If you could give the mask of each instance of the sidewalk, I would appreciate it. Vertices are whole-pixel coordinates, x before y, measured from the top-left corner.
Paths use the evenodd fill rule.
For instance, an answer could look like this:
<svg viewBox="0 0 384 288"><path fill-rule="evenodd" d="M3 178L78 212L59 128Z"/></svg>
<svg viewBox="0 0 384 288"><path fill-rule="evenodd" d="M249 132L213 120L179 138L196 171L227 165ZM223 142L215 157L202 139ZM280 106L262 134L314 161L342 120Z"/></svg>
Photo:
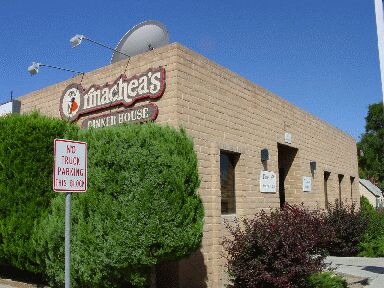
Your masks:
<svg viewBox="0 0 384 288"><path fill-rule="evenodd" d="M335 268L335 272L342 274L351 275L351 277L346 277L353 282L357 282L349 287L384 288L384 258L351 257L338 257L330 256L326 258L326 263L330 263L331 267ZM39 288L44 286L40 285L36 285L19 282L8 279L0 279L0 288Z"/></svg>
<svg viewBox="0 0 384 288"><path fill-rule="evenodd" d="M331 267L336 268L336 272L344 274L352 275L358 277L367 278L368 282L368 285L364 285L364 287L375 288L384 288L384 258L378 258L356 257L338 257L330 256L326 258L326 263L331 263Z"/></svg>

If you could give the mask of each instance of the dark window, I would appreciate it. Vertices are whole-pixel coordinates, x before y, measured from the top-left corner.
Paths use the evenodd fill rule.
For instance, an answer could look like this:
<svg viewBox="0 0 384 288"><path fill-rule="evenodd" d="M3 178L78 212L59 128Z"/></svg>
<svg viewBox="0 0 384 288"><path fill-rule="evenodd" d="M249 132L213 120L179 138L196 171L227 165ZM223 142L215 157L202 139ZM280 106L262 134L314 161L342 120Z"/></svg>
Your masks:
<svg viewBox="0 0 384 288"><path fill-rule="evenodd" d="M325 203L325 208L328 208L329 203L328 196L328 180L330 176L331 173L326 171L324 171L324 187Z"/></svg>
<svg viewBox="0 0 384 288"><path fill-rule="evenodd" d="M339 174L338 175L338 180L339 196L339 200L341 203L342 199L342 183L344 176L345 175Z"/></svg>
<svg viewBox="0 0 384 288"><path fill-rule="evenodd" d="M239 158L238 154L228 152L220 151L220 172L221 194L221 214L231 214L236 213L235 185L235 167L237 162Z"/></svg>
<svg viewBox="0 0 384 288"><path fill-rule="evenodd" d="M353 190L355 177L352 177L351 175L350 179L351 187L351 192L350 190L351 194L351 198L353 202L353 195L354 191Z"/></svg>

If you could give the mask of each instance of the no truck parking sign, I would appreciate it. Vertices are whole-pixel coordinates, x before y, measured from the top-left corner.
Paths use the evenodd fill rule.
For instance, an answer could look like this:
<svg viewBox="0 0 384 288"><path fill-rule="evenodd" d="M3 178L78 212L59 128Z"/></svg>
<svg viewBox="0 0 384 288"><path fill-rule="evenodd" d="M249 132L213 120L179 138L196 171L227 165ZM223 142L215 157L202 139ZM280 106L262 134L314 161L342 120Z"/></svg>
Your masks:
<svg viewBox="0 0 384 288"><path fill-rule="evenodd" d="M85 192L87 189L87 144L88 143L63 139L55 139L54 144L54 169L53 190L57 192Z"/></svg>
<svg viewBox="0 0 384 288"><path fill-rule="evenodd" d="M70 252L71 226L71 192L85 192L87 189L87 144L88 143L64 139L54 139L54 166L53 189L56 192L66 192L65 209L65 272L64 270L65 278L65 288L71 288L70 282L71 260Z"/></svg>

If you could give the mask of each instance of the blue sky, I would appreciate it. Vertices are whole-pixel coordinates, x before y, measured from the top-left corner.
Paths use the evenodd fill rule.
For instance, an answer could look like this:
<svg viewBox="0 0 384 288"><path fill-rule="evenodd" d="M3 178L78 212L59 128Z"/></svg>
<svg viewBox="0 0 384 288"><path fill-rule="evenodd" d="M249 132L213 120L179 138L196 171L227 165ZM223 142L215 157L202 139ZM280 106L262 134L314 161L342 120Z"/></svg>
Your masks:
<svg viewBox="0 0 384 288"><path fill-rule="evenodd" d="M43 67L38 75L31 77L26 68L34 61L65 67L86 72L107 65L112 52L87 42L74 49L70 48L69 39L76 34L82 34L113 47L131 27L145 20L159 20L169 29L171 42L178 42L188 47L282 97L294 104L350 134L357 140L363 132L368 105L382 100L374 8L374 0L305 0L203 1L167 1L163 0L151 1L94 0L38 1L13 0L0 2L1 39L0 44L0 63L2 70L0 81L0 104L10 99L10 90L17 97L72 77L69 73Z"/></svg>

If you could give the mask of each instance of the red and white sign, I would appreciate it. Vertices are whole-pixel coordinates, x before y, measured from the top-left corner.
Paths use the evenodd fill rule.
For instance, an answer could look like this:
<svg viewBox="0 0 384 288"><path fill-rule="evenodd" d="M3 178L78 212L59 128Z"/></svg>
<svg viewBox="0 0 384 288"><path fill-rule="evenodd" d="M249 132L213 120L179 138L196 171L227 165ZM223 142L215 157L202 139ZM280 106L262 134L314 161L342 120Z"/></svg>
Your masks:
<svg viewBox="0 0 384 288"><path fill-rule="evenodd" d="M88 143L63 139L54 139L54 166L53 189L56 192L86 192L87 188L87 144Z"/></svg>

